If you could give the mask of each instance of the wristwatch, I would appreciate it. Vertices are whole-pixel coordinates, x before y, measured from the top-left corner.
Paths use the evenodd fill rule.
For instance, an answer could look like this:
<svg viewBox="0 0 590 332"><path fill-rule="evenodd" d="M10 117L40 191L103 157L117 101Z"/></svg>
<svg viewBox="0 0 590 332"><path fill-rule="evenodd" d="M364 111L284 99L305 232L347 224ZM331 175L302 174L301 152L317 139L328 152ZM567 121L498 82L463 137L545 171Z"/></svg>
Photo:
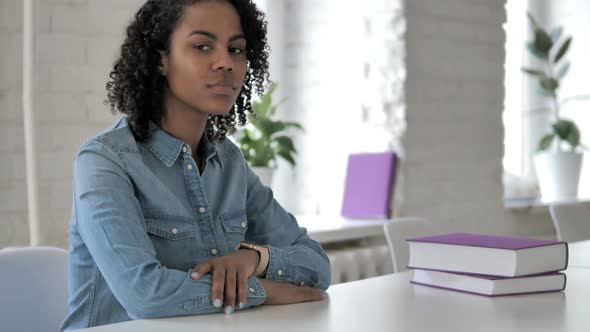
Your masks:
<svg viewBox="0 0 590 332"><path fill-rule="evenodd" d="M267 269L269 262L269 252L267 247L257 245L253 243L242 241L239 245L237 249L248 249L258 251L260 259L258 264L254 272L254 276L259 277L263 276Z"/></svg>

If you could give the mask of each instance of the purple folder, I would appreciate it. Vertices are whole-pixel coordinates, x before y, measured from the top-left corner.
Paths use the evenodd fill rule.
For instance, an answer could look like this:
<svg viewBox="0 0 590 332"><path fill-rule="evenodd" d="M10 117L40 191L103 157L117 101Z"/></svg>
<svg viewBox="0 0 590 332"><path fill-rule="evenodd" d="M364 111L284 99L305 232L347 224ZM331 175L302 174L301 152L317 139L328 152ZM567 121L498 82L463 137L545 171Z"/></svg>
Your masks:
<svg viewBox="0 0 590 332"><path fill-rule="evenodd" d="M350 218L389 218L391 215L391 210L390 203L393 191L396 159L396 155L392 152L386 152L382 153L375 153L353 154L349 158L345 186L342 212L342 216Z"/></svg>

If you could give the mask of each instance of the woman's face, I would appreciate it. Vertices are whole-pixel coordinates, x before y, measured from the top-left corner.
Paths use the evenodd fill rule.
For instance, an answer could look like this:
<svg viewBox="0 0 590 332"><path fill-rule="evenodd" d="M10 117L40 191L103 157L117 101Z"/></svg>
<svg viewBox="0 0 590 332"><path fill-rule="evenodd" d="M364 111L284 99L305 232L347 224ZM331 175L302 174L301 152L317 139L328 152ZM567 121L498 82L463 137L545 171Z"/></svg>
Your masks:
<svg viewBox="0 0 590 332"><path fill-rule="evenodd" d="M186 8L183 15L171 35L170 48L169 54L162 53L163 74L167 77L170 92L168 96L174 98L197 111L216 115L228 113L238 96L244 81L247 68L246 47L246 41L240 23L240 19L234 7L226 1L210 0L204 0Z"/></svg>

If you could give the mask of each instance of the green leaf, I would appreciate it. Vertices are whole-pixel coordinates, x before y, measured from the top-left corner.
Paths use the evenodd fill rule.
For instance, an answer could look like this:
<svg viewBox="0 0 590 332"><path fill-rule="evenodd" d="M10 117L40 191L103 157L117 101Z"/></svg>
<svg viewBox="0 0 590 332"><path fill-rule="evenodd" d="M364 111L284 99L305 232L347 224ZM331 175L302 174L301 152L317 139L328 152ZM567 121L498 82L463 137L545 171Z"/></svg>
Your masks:
<svg viewBox="0 0 590 332"><path fill-rule="evenodd" d="M535 45L534 47L534 42L528 42L526 45L526 47L530 53L534 55L536 57L542 60L546 60L548 58L548 54L545 54L536 49Z"/></svg>
<svg viewBox="0 0 590 332"><path fill-rule="evenodd" d="M559 50L556 54L554 59L554 63L557 63L566 53L569 48L572 41L572 37L568 37L564 43L562 45Z"/></svg>
<svg viewBox="0 0 590 332"><path fill-rule="evenodd" d="M580 131L576 125L576 124L572 122L570 131L565 140L571 145L572 149L575 149L580 143Z"/></svg>
<svg viewBox="0 0 590 332"><path fill-rule="evenodd" d="M580 142L580 134L579 130L573 121L567 120L562 119L553 124L553 129L556 135L561 139L566 141L570 144L573 149L578 146Z"/></svg>
<svg viewBox="0 0 590 332"><path fill-rule="evenodd" d="M242 153L244 157L248 162L252 161L254 157L251 152L251 149L254 144L253 140L250 138L249 133L248 131L244 130L238 141L239 146Z"/></svg>
<svg viewBox="0 0 590 332"><path fill-rule="evenodd" d="M252 149L256 152L251 164L253 166L263 166L261 167L269 166L271 161L274 160L275 155L273 151L268 144L265 144L265 142L259 141Z"/></svg>
<svg viewBox="0 0 590 332"><path fill-rule="evenodd" d="M552 125L553 130L558 137L563 140L565 140L568 135L570 130L573 123L571 121L567 120L559 120Z"/></svg>
<svg viewBox="0 0 590 332"><path fill-rule="evenodd" d="M270 108L269 113L270 116L275 115L277 110L279 106L286 102L289 99L285 97L286 98L281 99L277 104L275 104Z"/></svg>
<svg viewBox="0 0 590 332"><path fill-rule="evenodd" d="M294 122L283 122L283 123L287 129L288 128L291 127L299 129L303 131L304 131L304 127L298 123Z"/></svg>
<svg viewBox="0 0 590 332"><path fill-rule="evenodd" d="M283 122L284 126L288 128L290 127L295 128L302 130L306 130L302 128L304 127L303 126L296 122Z"/></svg>
<svg viewBox="0 0 590 332"><path fill-rule="evenodd" d="M274 121L267 119L263 119L265 120L260 121L260 125L259 128L261 132L265 137L270 138L272 135L285 129L285 125L282 122L278 121Z"/></svg>
<svg viewBox="0 0 590 332"><path fill-rule="evenodd" d="M567 142L571 145L572 149L576 148L580 143L580 132L576 125L574 123L574 125L572 128L572 129L566 139Z"/></svg>
<svg viewBox="0 0 590 332"><path fill-rule="evenodd" d="M549 148L555 137L555 134L551 133L544 136L541 140L538 147L538 151L543 151Z"/></svg>
<svg viewBox="0 0 590 332"><path fill-rule="evenodd" d="M286 151L279 151L278 154L280 156L284 159L291 164L292 168L293 167L297 164L296 163L291 153L290 153Z"/></svg>
<svg viewBox="0 0 590 332"><path fill-rule="evenodd" d="M521 70L522 71L530 75L541 77L546 77L546 74L541 70L533 69L522 67Z"/></svg>
<svg viewBox="0 0 590 332"><path fill-rule="evenodd" d="M547 77L539 80L540 86L546 91L552 95L556 95L555 94L556 89L559 87L559 82L555 79L551 77Z"/></svg>
<svg viewBox="0 0 590 332"><path fill-rule="evenodd" d="M554 44L555 43L561 38L561 37L563 30L564 29L560 26L559 26L555 28L551 31L551 38Z"/></svg>
<svg viewBox="0 0 590 332"><path fill-rule="evenodd" d="M293 155L296 151L294 144L291 138L287 136L278 134L289 128L295 128L303 130L302 126L295 122L290 122L276 121L272 118L276 113L279 106L287 100L287 97L275 104L272 97L278 85L273 83L266 92L262 95L260 100L252 103L253 113L248 115L248 119L251 125L246 128L247 132L236 137L240 145L243 155L251 166L268 166L279 156L286 160L294 167L295 161Z"/></svg>
<svg viewBox="0 0 590 332"><path fill-rule="evenodd" d="M570 66L570 62L568 61L566 61L558 68L556 76L558 80L560 80L564 78L567 74L569 72Z"/></svg>
<svg viewBox="0 0 590 332"><path fill-rule="evenodd" d="M269 89L269 90L265 92L262 96L260 101L254 102L252 103L252 107L254 112L258 118L262 119L267 118L271 115L271 108L273 105L272 99L272 95L274 92L277 86L276 84L272 84Z"/></svg>
<svg viewBox="0 0 590 332"><path fill-rule="evenodd" d="M277 143L279 146L279 150L284 151L292 152L296 152L292 139L286 136L279 136L274 139Z"/></svg>
<svg viewBox="0 0 590 332"><path fill-rule="evenodd" d="M553 45L553 42L550 37L549 34L542 29L541 28L537 28L534 32L535 36L534 45L537 50L543 54L548 55L548 54L551 49Z"/></svg>
<svg viewBox="0 0 590 332"><path fill-rule="evenodd" d="M538 25L536 21L530 12L527 12L527 16L531 25L533 29L537 29Z"/></svg>
<svg viewBox="0 0 590 332"><path fill-rule="evenodd" d="M539 85L537 90L536 90L541 96L548 97L553 97L553 93L550 91L545 90L544 88ZM552 110L551 108L550 110Z"/></svg>

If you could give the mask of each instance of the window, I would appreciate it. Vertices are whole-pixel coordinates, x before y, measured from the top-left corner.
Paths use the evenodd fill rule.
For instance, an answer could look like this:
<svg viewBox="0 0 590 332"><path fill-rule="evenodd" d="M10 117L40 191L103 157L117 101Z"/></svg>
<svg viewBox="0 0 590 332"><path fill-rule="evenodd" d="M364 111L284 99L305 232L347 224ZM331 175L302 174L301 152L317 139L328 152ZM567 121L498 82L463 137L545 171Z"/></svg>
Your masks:
<svg viewBox="0 0 590 332"><path fill-rule="evenodd" d="M557 26L563 26L564 34L573 35L573 42L567 56L571 63L569 72L562 82L559 94L562 101L568 100L562 107L562 116L575 121L581 131L582 142L586 147L590 145L590 91L587 84L587 75L590 71L590 63L586 60L590 47L590 37L586 34L590 27L590 21L586 13L590 13L590 3L581 2L574 4L559 2L528 2L532 5L527 8L527 1L507 1L506 43L505 84L505 108L503 116L505 127L505 154L503 162L504 170L505 199L535 198L538 194L536 175L534 170L533 157L540 139L549 128L549 113L540 110L548 101L539 96L536 86L536 81L522 74L520 68L524 66L535 65L529 54L525 50L525 42L533 39L526 14L528 9L545 28L551 29ZM579 196L590 197L590 162L585 162L582 171Z"/></svg>

